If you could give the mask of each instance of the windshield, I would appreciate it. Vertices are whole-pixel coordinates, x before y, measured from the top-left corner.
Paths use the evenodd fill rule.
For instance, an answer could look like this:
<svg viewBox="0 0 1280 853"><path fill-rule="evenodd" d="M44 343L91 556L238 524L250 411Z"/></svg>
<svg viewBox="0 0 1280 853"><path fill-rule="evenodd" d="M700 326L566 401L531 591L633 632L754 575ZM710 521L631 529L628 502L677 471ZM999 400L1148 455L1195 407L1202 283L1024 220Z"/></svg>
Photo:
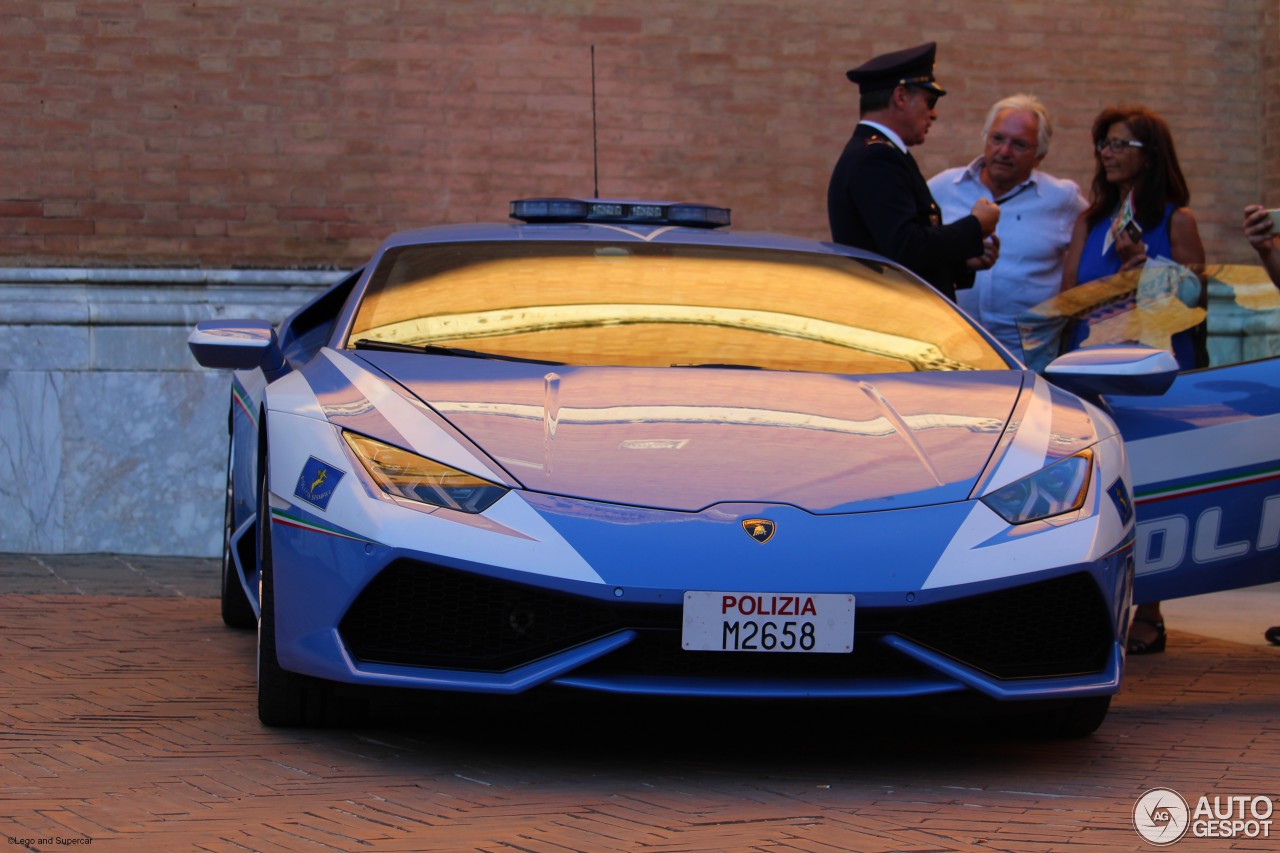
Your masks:
<svg viewBox="0 0 1280 853"><path fill-rule="evenodd" d="M736 247L558 242L503 242L408 246L388 251L375 271L346 341L348 347L380 344L454 348L476 354L578 365L661 366L730 366L845 374L868 374L944 370L1008 369L1005 361L942 297L896 271L844 257Z"/></svg>

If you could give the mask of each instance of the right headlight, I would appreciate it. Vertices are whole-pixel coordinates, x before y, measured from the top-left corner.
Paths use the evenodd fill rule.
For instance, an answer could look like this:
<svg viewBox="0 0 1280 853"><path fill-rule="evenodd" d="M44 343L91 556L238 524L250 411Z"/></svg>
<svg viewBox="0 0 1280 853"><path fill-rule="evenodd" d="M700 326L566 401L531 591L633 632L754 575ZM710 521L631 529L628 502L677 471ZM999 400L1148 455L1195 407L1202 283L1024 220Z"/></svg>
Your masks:
<svg viewBox="0 0 1280 853"><path fill-rule="evenodd" d="M982 502L1011 524L1021 524L1075 511L1083 505L1088 489L1092 468L1093 450L1084 450L1007 485L981 498Z"/></svg>
<svg viewBox="0 0 1280 853"><path fill-rule="evenodd" d="M481 513L508 491L506 487L483 479L398 447L355 433L342 431L343 438L374 481L388 494L425 504L472 513Z"/></svg>

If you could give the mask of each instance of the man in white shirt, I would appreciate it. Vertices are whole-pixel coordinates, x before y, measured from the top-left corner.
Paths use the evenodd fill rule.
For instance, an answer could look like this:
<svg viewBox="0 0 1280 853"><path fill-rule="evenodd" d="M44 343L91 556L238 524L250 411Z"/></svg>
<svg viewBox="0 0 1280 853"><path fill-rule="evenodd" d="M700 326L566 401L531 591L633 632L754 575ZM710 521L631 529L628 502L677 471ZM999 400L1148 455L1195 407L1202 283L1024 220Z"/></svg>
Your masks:
<svg viewBox="0 0 1280 853"><path fill-rule="evenodd" d="M985 152L966 167L947 169L927 182L946 223L968 215L976 199L989 196L1002 211L995 233L1000 245L999 261L989 269L977 272L973 289L959 291L959 304L1019 358L1023 355L1016 319L1020 313L1060 293L1063 259L1078 215L1088 205L1075 182L1054 177L1036 169L1047 154L1052 134L1052 122L1045 106L1033 96L1018 94L997 102L989 111L983 133Z"/></svg>

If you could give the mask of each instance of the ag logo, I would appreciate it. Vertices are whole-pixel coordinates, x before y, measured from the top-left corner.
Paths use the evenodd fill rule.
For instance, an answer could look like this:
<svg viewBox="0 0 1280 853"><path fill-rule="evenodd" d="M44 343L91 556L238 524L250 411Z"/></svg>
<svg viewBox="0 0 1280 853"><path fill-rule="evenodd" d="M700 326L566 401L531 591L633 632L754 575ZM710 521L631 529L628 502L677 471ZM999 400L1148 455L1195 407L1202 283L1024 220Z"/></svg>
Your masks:
<svg viewBox="0 0 1280 853"><path fill-rule="evenodd" d="M1174 843L1184 836L1189 826L1189 809L1186 802L1177 792L1167 788L1154 788L1142 795L1135 804L1133 812L1133 822L1136 830L1145 840L1153 844L1162 846Z"/></svg>
<svg viewBox="0 0 1280 853"><path fill-rule="evenodd" d="M770 520L761 518L745 519L741 523L745 532L754 539L762 544L770 540L773 536L776 530L776 526L774 522Z"/></svg>

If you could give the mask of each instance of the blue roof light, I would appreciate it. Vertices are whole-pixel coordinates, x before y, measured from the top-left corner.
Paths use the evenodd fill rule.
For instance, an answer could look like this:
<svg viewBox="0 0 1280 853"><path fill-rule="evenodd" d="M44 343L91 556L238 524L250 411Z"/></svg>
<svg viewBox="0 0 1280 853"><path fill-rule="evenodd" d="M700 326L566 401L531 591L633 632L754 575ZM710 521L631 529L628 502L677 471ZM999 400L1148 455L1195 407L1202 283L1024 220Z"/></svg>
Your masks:
<svg viewBox="0 0 1280 853"><path fill-rule="evenodd" d="M698 204L590 199L540 198L512 201L510 205L510 217L529 223L574 222L591 222L629 224L677 225L712 229L730 225L730 209Z"/></svg>

